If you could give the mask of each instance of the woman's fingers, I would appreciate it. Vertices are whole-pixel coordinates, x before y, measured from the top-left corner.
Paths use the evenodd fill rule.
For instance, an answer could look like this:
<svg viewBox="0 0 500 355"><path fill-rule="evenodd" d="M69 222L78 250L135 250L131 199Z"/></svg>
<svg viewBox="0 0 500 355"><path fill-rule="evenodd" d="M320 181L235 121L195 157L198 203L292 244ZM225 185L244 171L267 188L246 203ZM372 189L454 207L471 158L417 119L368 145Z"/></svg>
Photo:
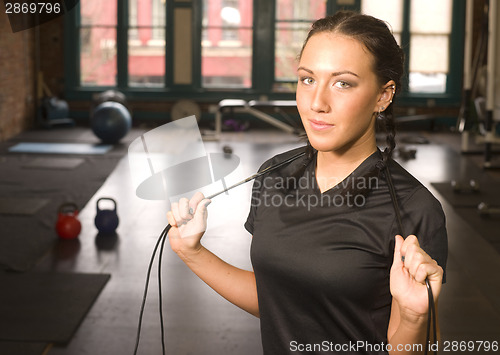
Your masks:
<svg viewBox="0 0 500 355"><path fill-rule="evenodd" d="M418 240L415 235L410 235L404 240L401 246L401 256L403 263L404 267L413 275L415 271L417 266L415 258L418 257L420 246Z"/></svg>
<svg viewBox="0 0 500 355"><path fill-rule="evenodd" d="M437 263L433 260L430 261L432 262L428 262L420 264L413 275L414 278L417 282L424 283L427 278L432 276L438 273L440 268Z"/></svg>
<svg viewBox="0 0 500 355"><path fill-rule="evenodd" d="M171 205L171 211L173 216L175 220L175 225L182 225L193 219L196 210L198 205L204 198L203 193L198 192L189 200L186 198L182 198L177 202L173 202Z"/></svg>
<svg viewBox="0 0 500 355"><path fill-rule="evenodd" d="M168 222L172 227L176 227L177 226L177 222L174 216L172 211L168 211L167 214L167 218Z"/></svg>
<svg viewBox="0 0 500 355"><path fill-rule="evenodd" d="M205 224L205 221L207 217L207 207L211 202L212 201L208 199L204 199L200 201L196 207L194 215L194 221Z"/></svg>
<svg viewBox="0 0 500 355"><path fill-rule="evenodd" d="M414 235L410 235L405 238L403 243L401 247L401 252L402 256L406 257L406 254L409 247L415 246L420 247L417 237Z"/></svg>
<svg viewBox="0 0 500 355"><path fill-rule="evenodd" d="M177 226L182 224L182 219L180 216L178 202L173 202L171 205L171 212L175 220L175 225L177 225Z"/></svg>
<svg viewBox="0 0 500 355"><path fill-rule="evenodd" d="M402 246L404 242L404 239L399 235L398 234L395 238L395 243L394 256L393 263L395 266L402 267L403 265L404 259L402 255Z"/></svg>
<svg viewBox="0 0 500 355"><path fill-rule="evenodd" d="M421 264L426 262L428 257L430 259L426 253L416 245L410 245L406 251L405 256L404 266L408 269L409 273L413 276L415 275L417 270Z"/></svg>
<svg viewBox="0 0 500 355"><path fill-rule="evenodd" d="M207 206L211 201L205 198L203 194L198 192L189 200L186 198L182 198L177 202L173 202L171 205L171 210L167 214L167 219L171 225L176 227L176 232L181 238L190 237L194 237L198 238L202 236L206 228L207 212Z"/></svg>
<svg viewBox="0 0 500 355"><path fill-rule="evenodd" d="M200 192L196 192L193 196L189 201L188 207L191 214L192 215L194 215L200 202L205 199L204 195Z"/></svg>
<svg viewBox="0 0 500 355"><path fill-rule="evenodd" d="M181 198L178 203L178 205L179 215L182 220L186 222L192 219L194 215L190 212L189 201L187 198Z"/></svg>
<svg viewBox="0 0 500 355"><path fill-rule="evenodd" d="M417 237L413 235L409 235L404 241L401 247L401 251L400 252L403 260L404 260L403 264L413 278L418 282L424 284L426 279L429 277L436 278L442 277L442 270L435 260L434 260L422 249L420 247Z"/></svg>

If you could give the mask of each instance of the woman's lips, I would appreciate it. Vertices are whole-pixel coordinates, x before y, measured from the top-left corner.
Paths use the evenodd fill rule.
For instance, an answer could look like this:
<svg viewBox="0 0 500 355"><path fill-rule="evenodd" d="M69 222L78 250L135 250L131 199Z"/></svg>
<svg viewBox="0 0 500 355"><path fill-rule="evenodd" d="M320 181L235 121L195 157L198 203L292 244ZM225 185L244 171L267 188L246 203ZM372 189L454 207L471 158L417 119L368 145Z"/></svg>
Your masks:
<svg viewBox="0 0 500 355"><path fill-rule="evenodd" d="M315 130L319 131L328 129L333 127L334 126L333 124L329 124L325 122L311 119L309 122L312 129Z"/></svg>

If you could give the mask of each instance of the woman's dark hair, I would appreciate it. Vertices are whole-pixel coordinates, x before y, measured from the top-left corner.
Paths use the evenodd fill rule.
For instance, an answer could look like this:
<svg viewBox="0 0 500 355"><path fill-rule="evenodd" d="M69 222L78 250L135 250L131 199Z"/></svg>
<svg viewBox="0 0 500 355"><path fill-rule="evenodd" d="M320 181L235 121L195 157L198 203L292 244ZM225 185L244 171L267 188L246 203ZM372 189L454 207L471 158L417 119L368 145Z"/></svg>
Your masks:
<svg viewBox="0 0 500 355"><path fill-rule="evenodd" d="M373 70L382 85L392 80L395 82L395 93L397 94L401 88L401 79L403 75L404 67L404 53L396 41L391 31L385 22L374 17L350 11L340 11L332 15L318 20L314 22L303 45L300 55L301 55L310 38L316 34L326 32L342 34L357 40L372 54L373 60ZM378 115L378 128L385 130L387 147L383 153L384 161L390 157L395 147L395 127L393 113L393 104L391 103L385 110ZM312 158L315 152L312 147L308 144L308 155Z"/></svg>

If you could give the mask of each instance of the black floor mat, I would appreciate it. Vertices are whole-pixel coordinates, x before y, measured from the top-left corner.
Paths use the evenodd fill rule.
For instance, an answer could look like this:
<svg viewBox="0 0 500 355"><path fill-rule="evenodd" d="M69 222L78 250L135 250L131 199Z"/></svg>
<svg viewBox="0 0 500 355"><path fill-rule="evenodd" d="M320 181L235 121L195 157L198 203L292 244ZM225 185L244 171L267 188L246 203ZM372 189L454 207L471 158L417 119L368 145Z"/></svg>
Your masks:
<svg viewBox="0 0 500 355"><path fill-rule="evenodd" d="M477 208L455 208L456 213L460 215L469 225L485 239L489 241L492 246L500 253L500 214L496 214L489 216L482 216L478 213Z"/></svg>
<svg viewBox="0 0 500 355"><path fill-rule="evenodd" d="M0 354L4 355L40 355L44 354L46 350L49 345L44 343L20 342L0 341Z"/></svg>
<svg viewBox="0 0 500 355"><path fill-rule="evenodd" d="M39 272L18 273L0 272L0 284L2 288L0 295L0 340L8 341L27 342L67 343L75 332L88 311L111 276L106 274L43 273Z"/></svg>
<svg viewBox="0 0 500 355"><path fill-rule="evenodd" d="M79 158L60 158L53 157L49 158L35 158L21 165L23 168L34 169L48 169L65 170L69 170L74 169L85 162L85 159Z"/></svg>
<svg viewBox="0 0 500 355"><path fill-rule="evenodd" d="M50 199L37 198L33 198L25 197L27 198L15 197L0 197L0 214L15 215L31 215L35 214L38 210L44 206L49 203Z"/></svg>
<svg viewBox="0 0 500 355"><path fill-rule="evenodd" d="M460 193L454 192L449 182L443 183L432 183L432 185L454 209L455 212L486 240L500 253L500 220L500 214L493 214L489 216L479 214L478 205L483 202L493 207L499 208L500 202L500 185L497 181L484 176L478 192L464 192Z"/></svg>
<svg viewBox="0 0 500 355"><path fill-rule="evenodd" d="M496 204L500 204L500 183L491 180L490 182L481 184L477 192L467 191L467 188L462 192L455 192L451 186L451 182L433 183L432 184L445 199L449 203L454 207L468 207L475 208L482 202L495 205Z"/></svg>
<svg viewBox="0 0 500 355"><path fill-rule="evenodd" d="M105 154L97 155L66 154L63 156L55 154L39 154L9 153L9 147L18 142L75 143L94 145L100 142L88 128L75 128L64 129L26 131L6 142L0 142L0 269L22 271L30 270L54 245L58 238L54 228L57 218L58 209L63 203L70 202L75 203L80 211L101 186L118 163L127 153L128 144L141 134L143 130L132 130L124 139Z"/></svg>

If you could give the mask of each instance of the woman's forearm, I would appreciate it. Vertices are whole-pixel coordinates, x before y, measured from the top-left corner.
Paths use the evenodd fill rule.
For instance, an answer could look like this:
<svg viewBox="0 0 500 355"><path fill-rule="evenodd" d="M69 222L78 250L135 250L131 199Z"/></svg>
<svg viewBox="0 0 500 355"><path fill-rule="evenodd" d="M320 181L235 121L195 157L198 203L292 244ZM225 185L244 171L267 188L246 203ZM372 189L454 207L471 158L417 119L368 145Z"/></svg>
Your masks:
<svg viewBox="0 0 500 355"><path fill-rule="evenodd" d="M427 343L427 326L428 320L426 315L422 317L412 317L411 319L407 317L402 317L400 311L398 303L393 299L388 335L388 342L392 351L388 352L391 354L403 355L424 354ZM428 339L431 343L436 342L439 338L439 322L436 325L436 332L438 339ZM437 303L435 304L436 318L436 323L438 318L437 307ZM432 328L430 334L434 333Z"/></svg>
<svg viewBox="0 0 500 355"><path fill-rule="evenodd" d="M255 276L253 272L237 268L227 263L205 248L202 247L188 254L177 253L184 262L197 276L218 293L227 300L244 310L253 315L259 317L258 303Z"/></svg>
<svg viewBox="0 0 500 355"><path fill-rule="evenodd" d="M391 351L389 353L391 354L406 355L423 354L426 346L426 322L418 322L420 324L401 322L389 341Z"/></svg>

